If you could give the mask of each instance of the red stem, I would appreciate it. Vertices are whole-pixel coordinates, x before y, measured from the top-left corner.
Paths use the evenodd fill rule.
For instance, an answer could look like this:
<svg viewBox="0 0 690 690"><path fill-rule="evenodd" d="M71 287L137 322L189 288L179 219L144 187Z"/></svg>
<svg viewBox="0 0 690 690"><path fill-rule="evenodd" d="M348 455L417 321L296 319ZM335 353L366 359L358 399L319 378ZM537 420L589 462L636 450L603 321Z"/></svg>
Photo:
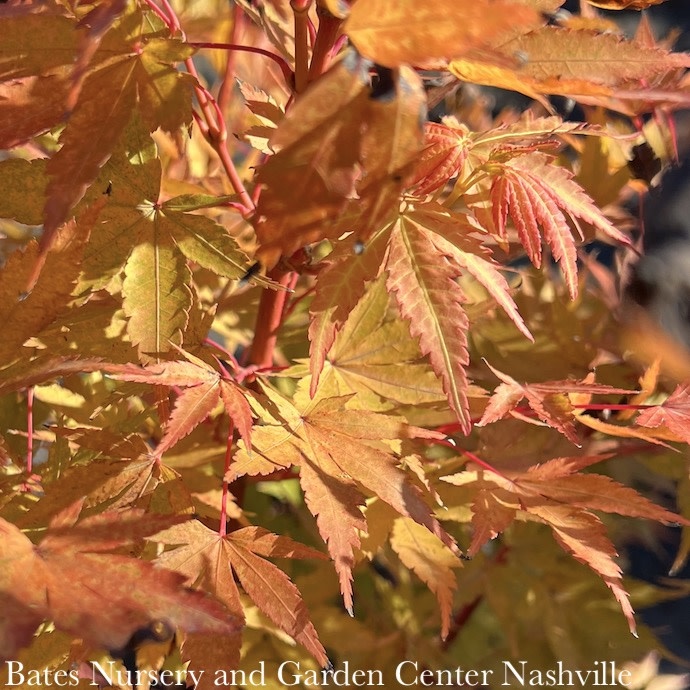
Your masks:
<svg viewBox="0 0 690 690"><path fill-rule="evenodd" d="M263 368L271 367L273 363L273 357L279 329L282 321L286 300L288 294L287 290L264 290L261 296L256 321L255 335L248 356L248 364ZM292 274L283 269L275 268L269 272L268 277L279 283L283 287L288 288L292 280Z"/></svg>
<svg viewBox="0 0 690 690"><path fill-rule="evenodd" d="M311 4L312 0L291 0L291 5L294 16L295 65L295 80L294 84L296 93L302 93L308 85L309 73L308 32L308 11Z"/></svg>
<svg viewBox="0 0 690 690"><path fill-rule="evenodd" d="M288 84L292 82L293 74L287 62L280 56L267 50L256 47L246 46L234 43L198 42L188 42L187 45L198 48L202 48L221 49L230 51L247 52L258 54L266 57L272 60L278 64Z"/></svg>
<svg viewBox="0 0 690 690"><path fill-rule="evenodd" d="M255 207L237 171L227 148L227 130L222 112L213 96L202 84L192 58L188 58L184 61L187 71L196 79L195 93L207 127L202 129L207 139L218 155L234 190L240 198L244 206L243 215L247 216L251 214ZM172 34L179 34L185 38L178 18L168 0L158 0L163 7L164 11L157 7L153 0L146 0L149 7L165 21Z"/></svg>
<svg viewBox="0 0 690 690"><path fill-rule="evenodd" d="M26 466L27 472L30 476L33 471L33 413L34 391L34 386L27 388L27 449Z"/></svg>
<svg viewBox="0 0 690 690"><path fill-rule="evenodd" d="M219 107L222 112L227 112L234 87L234 79L237 50L231 49L228 53L226 63L224 76L217 98ZM233 8L233 23L230 38L230 43L234 45L238 43L242 32L244 17L244 13L239 4L235 4Z"/></svg>
<svg viewBox="0 0 690 690"><path fill-rule="evenodd" d="M587 404L572 404L572 409L581 409L597 411L598 410L622 411L631 410L642 410L657 407L657 405L637 404L611 404L603 403L597 404L589 403Z"/></svg>
<svg viewBox="0 0 690 690"><path fill-rule="evenodd" d="M232 459L232 450L234 431L234 426L231 418L227 435L222 490L221 507L221 511L219 529L219 535L223 538L227 533L227 505L229 489L226 477L229 471Z"/></svg>
<svg viewBox="0 0 690 690"><path fill-rule="evenodd" d="M316 10L319 16L319 28L314 46L308 78L310 82L316 79L328 68L328 64L332 55L332 50L339 34L343 21L333 16L319 5Z"/></svg>

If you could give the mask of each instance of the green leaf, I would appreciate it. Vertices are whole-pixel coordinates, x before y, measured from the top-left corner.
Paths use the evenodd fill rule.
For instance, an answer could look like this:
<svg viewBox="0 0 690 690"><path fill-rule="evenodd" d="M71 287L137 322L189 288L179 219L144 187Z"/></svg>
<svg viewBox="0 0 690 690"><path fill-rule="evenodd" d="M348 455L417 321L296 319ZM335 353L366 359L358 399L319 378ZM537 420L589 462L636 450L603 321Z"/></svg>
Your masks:
<svg viewBox="0 0 690 690"><path fill-rule="evenodd" d="M133 342L137 345L140 356L145 359L170 351L173 345L182 343L182 334L187 322L189 310L192 304L192 294L188 286L191 276L185 260L160 222L156 222L147 241L143 241L135 247L127 261L123 286L123 307L128 318L127 331Z"/></svg>

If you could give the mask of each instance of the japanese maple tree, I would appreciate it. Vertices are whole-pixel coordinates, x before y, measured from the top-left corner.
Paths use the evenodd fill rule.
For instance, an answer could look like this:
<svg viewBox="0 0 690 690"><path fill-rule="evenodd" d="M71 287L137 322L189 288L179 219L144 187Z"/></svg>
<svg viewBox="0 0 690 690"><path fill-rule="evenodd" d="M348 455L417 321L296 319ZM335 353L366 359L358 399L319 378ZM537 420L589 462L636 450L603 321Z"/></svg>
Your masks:
<svg viewBox="0 0 690 690"><path fill-rule="evenodd" d="M130 646L160 620L175 629L167 665L201 672L198 689L214 687L212 671L277 666L287 658L314 670L339 667L391 670L403 660L419 661L420 668L497 668L501 659L526 659L533 668L636 660L659 645L633 609L683 593L626 580L617 552L633 517L653 540L655 522L683 529L676 572L690 554L690 484L686 457L690 434L690 389L658 347L656 359L634 357L634 338L622 339L615 272L582 250L595 239L633 255L632 218L622 202L646 188L628 163L645 141L666 161L674 156L673 109L690 105L689 57L655 40L645 19L629 40L593 7L644 9L660 0L584 3L582 16L559 13L563 0L234 0L127 0L10 2L0 4L0 230L3 235L0 299L0 657L37 669L77 669L87 687L86 662L112 657L131 670ZM484 85L528 95L530 107L492 109ZM639 492L641 475L675 488L676 504L663 506ZM556 112L553 95L583 106L583 122ZM427 108L440 103L445 115L430 123Z"/></svg>

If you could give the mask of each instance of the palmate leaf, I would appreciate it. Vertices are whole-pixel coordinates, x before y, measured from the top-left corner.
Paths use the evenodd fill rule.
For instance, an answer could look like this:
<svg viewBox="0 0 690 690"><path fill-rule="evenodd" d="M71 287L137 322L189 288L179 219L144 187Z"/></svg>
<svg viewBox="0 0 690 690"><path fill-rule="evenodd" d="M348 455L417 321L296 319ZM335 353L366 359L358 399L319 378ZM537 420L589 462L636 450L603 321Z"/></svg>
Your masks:
<svg viewBox="0 0 690 690"><path fill-rule="evenodd" d="M159 128L170 131L191 123L191 94L193 78L174 69L174 64L190 56L194 50L178 41L168 38L168 28L152 13L143 13L133 4L130 9L118 19L106 33L93 57L73 111L60 138L61 148L48 162L49 181L45 210L45 233L47 237L65 217L72 205L79 201L113 151L134 110L140 113L142 121L149 132ZM131 50L136 43L138 50Z"/></svg>
<svg viewBox="0 0 690 690"><path fill-rule="evenodd" d="M159 556L157 562L184 575L192 582L196 582L219 599L240 619L244 617L234 573L245 591L254 602L275 624L307 649L323 667L328 664L328 659L311 622L305 605L296 587L280 569L264 558L269 557L308 558L324 558L323 554L283 536L274 535L259 527L246 527L223 537L196 521L172 527L156 537L156 541L177 547ZM232 653L234 665L239 661L239 640Z"/></svg>
<svg viewBox="0 0 690 690"><path fill-rule="evenodd" d="M422 360L418 345L410 336L407 324L399 319L388 319L388 313L390 300L384 274L368 285L366 293L349 315L328 353L328 367L324 370L317 394L327 397L357 393L360 406L374 410L381 407L379 400L392 401L405 405L418 405L446 400L439 380L429 365Z"/></svg>
<svg viewBox="0 0 690 690"><path fill-rule="evenodd" d="M3 610L12 615L3 619L0 654L3 659L16 658L16 652L28 643L36 627L45 619L52 620L57 628L104 649L121 649L135 632L157 619L169 621L174 627L193 632L233 635L240 629L240 620L219 603L199 593L186 590L182 576L138 559L107 553L117 547L149 536L181 520L177 517L146 515L133 511L104 514L76 522L82 503L78 502L54 518L48 531L38 546L34 546L12 523L0 520L0 554L4 565L0 580L0 598L3 602Z"/></svg>
<svg viewBox="0 0 690 690"><path fill-rule="evenodd" d="M469 433L471 429L466 392L468 385L465 369L469 362L466 337L469 323L463 307L464 297L456 280L464 269L473 275L497 300L526 338L531 337L510 296L507 282L486 256L486 252L476 240L472 240L470 234L474 229L467 221L463 224L462 217L452 216L443 208L434 204L424 204L416 208L411 203L395 225L391 235L385 268L388 272L388 289L394 294L402 315L409 323L411 333L419 342L422 353L428 355L433 369L440 377L451 408L456 414L464 432ZM439 263L439 254L444 259Z"/></svg>
<svg viewBox="0 0 690 690"><path fill-rule="evenodd" d="M220 373L198 358L178 349L188 361L174 361L154 364L146 368L141 368L131 365L105 367L113 378L127 381L184 388L175 401L175 406L166 424L164 436L156 447L155 456L159 457L192 431L197 426L208 417L221 401L245 443L251 448L251 429L252 419L251 410L244 391L225 375Z"/></svg>
<svg viewBox="0 0 690 690"><path fill-rule="evenodd" d="M571 297L575 297L577 293L577 259L574 239L566 217L575 222L579 218L592 225L616 241L629 244L629 240L608 221L572 178L572 174L565 169L553 163L553 158L543 153L534 151L517 156L499 164L491 189L494 223L501 238L507 239L507 217L511 218L529 258L535 266L540 267L542 259L540 228L552 251L555 259L560 263Z"/></svg>
<svg viewBox="0 0 690 690"><path fill-rule="evenodd" d="M557 381L538 383L520 383L489 365L491 370L501 381L491 398L478 425L482 426L495 422L513 412L518 403L524 399L539 419L544 421L560 432L576 445L581 445L575 427L575 419L579 419L568 396L569 393L628 394L634 392L588 381Z"/></svg>
<svg viewBox="0 0 690 690"><path fill-rule="evenodd" d="M414 175L411 183L414 188L414 194L421 196L431 193L442 187L461 170L467 155L469 130L462 125L456 128L445 124L428 122L425 126L425 135L423 149L415 165Z"/></svg>
<svg viewBox="0 0 690 690"><path fill-rule="evenodd" d="M229 197L215 197L208 195L181 195L159 203L161 192L161 164L156 153L156 148L139 116L135 114L123 134L117 150L103 168L85 200L102 197L105 190L109 191L107 204L101 215L97 233L93 233L89 245L85 251L84 272L81 283L84 287L102 287L123 267L139 239L149 240L155 231L165 238L172 238L179 258L180 252L190 260L218 275L239 280L246 272L250 263L248 258L225 228L207 217L185 212L224 203ZM258 276L251 281L266 286L272 286L271 281ZM247 224L238 213L237 224Z"/></svg>
<svg viewBox="0 0 690 690"><path fill-rule="evenodd" d="M523 472L501 474L483 471L467 471L441 478L446 482L472 490L476 496L472 506L474 535L468 554L477 553L484 543L500 534L516 519L537 521L549 526L557 542L569 553L596 572L613 592L627 618L630 629L634 634L636 627L630 602L621 582L621 569L614 560L617 555L614 546L607 537L605 527L592 510L655 520L667 524L686 524L685 519L652 503L632 489L621 485L608 477L592 473L582 474L581 470L606 458L599 456L579 456L554 459L542 465L535 465Z"/></svg>
<svg viewBox="0 0 690 690"><path fill-rule="evenodd" d="M252 454L248 453L241 445L227 479L231 481L242 475L263 475L294 465L300 465L300 480L308 507L316 517L319 531L327 545L340 579L341 590L347 610L352 612L352 568L354 564L354 550L360 543L359 533L367 528L361 508L365 500L360 487L378 496L400 514L411 518L434 534L455 553L458 548L435 519L419 491L398 466L396 457L381 439L422 438L439 438L439 434L406 424L401 418L364 411L343 409L351 396L310 401L307 395L298 394L294 404L268 387L262 386L268 398L262 417L264 425L255 427L252 437Z"/></svg>
<svg viewBox="0 0 690 690"><path fill-rule="evenodd" d="M408 518L397 518L394 524L390 540L391 546L399 556L403 564L415 573L437 597L442 619L441 634L442 640L447 637L450 626L450 617L453 599L453 593L457 585L454 570L461 566L461 561L430 532Z"/></svg>
<svg viewBox="0 0 690 690"><path fill-rule="evenodd" d="M122 292L128 335L137 347L142 361L148 361L180 344L193 306L192 277L186 260L194 262L218 275L239 280L246 272L251 262L226 229L207 217L184 212L188 208L207 207L213 203L213 196L193 197L183 195L159 204L161 192L161 164L154 145L139 116L135 114L123 133L118 149L105 166L85 198L85 203L98 199L105 204L98 226L84 251L83 269L79 284L81 290L106 287L113 277L124 268ZM257 276L251 281L271 288L274 284L270 280ZM237 213L238 222L244 222Z"/></svg>

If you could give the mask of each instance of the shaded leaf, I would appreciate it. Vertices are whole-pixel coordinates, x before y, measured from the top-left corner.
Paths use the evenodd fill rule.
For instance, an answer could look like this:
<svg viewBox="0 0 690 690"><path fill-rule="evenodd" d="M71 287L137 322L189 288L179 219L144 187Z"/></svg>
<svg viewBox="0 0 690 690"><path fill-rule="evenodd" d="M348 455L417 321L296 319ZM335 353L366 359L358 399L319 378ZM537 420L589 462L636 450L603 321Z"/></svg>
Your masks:
<svg viewBox="0 0 690 690"><path fill-rule="evenodd" d="M102 201L83 212L81 216L63 226L57 234L54 248L47 256L42 270L34 287L28 295L23 294L38 262L40 252L36 242L31 242L25 250L19 250L11 254L0 275L0 295L2 299L0 306L0 317L6 329L5 335L0 343L0 361L9 362L17 357L24 342L52 322L67 306L78 275L80 262L86 243L103 205Z"/></svg>
<svg viewBox="0 0 690 690"><path fill-rule="evenodd" d="M394 524L391 540L391 545L405 566L412 570L430 589L436 595L441 613L442 623L441 637L445 640L449 631L453 597L453 593L457 586L454 570L462 565L459 559L451 552L432 534L413 521L407 518L397 518Z"/></svg>
<svg viewBox="0 0 690 690"><path fill-rule="evenodd" d="M152 564L130 557L97 552L150 535L179 519L160 517L156 519L138 514L110 514L85 519L73 526L79 507L78 503L57 517L37 548L11 524L0 519L2 560L5 564L0 590L2 599L18 617L15 621L7 618L3 631L3 658L14 658L18 650L27 643L29 630L45 619L53 620L57 628L86 640L95 646L110 649L122 648L136 630L157 619L165 620L175 627L193 632L230 634L238 630L239 620L216 602L182 587L184 578L169 571L155 568Z"/></svg>
<svg viewBox="0 0 690 690"><path fill-rule="evenodd" d="M47 169L51 178L48 184L45 211L44 243L48 242L53 229L62 222L72 206L82 198L88 185L95 179L101 166L107 161L135 108L150 132L160 127L170 132L191 121L191 78L177 71L173 64L193 54L192 49L166 37L167 31L159 19L149 14L145 20L139 9L132 9L116 21L104 37L92 60L92 68L84 80L78 100L60 137L61 148L48 162ZM132 51L133 42L138 42L139 50Z"/></svg>

